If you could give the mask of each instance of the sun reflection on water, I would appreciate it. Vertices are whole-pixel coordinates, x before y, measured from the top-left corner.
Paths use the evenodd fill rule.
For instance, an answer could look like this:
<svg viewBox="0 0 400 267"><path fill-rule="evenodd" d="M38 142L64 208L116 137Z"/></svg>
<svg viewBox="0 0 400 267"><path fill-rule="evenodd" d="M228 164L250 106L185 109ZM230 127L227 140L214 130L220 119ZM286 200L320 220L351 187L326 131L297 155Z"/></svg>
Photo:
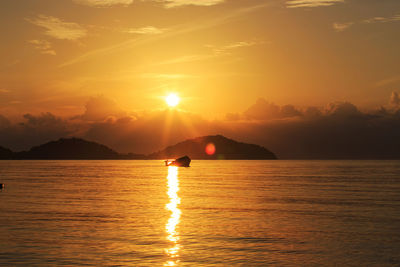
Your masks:
<svg viewBox="0 0 400 267"><path fill-rule="evenodd" d="M171 213L170 217L167 223L165 228L167 235L167 240L171 242L172 246L164 250L170 259L163 266L176 266L179 262L179 251L181 247L179 243L179 232L177 231L177 227L180 221L181 211L178 207L180 203L180 199L178 195L179 187L178 168L174 166L169 166L168 169L167 184L168 182L168 194L170 201L166 206L166 207Z"/></svg>

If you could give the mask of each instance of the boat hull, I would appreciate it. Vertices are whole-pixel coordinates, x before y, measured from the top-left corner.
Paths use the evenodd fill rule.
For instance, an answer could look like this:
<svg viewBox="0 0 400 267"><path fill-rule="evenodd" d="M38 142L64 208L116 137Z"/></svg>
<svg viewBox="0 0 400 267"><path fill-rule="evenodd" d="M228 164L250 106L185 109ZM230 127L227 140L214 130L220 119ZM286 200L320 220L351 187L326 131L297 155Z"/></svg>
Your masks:
<svg viewBox="0 0 400 267"><path fill-rule="evenodd" d="M184 156L184 157L179 158L171 162L165 161L166 165L166 166L170 166L185 167L190 167L191 160L188 156Z"/></svg>

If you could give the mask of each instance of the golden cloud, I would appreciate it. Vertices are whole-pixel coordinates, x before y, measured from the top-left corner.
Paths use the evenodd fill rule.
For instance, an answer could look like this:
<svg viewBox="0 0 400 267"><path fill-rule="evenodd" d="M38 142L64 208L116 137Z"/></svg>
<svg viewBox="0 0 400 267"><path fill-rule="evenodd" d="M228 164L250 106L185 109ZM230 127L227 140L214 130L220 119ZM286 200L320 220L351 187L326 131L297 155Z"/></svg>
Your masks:
<svg viewBox="0 0 400 267"><path fill-rule="evenodd" d="M313 7L330 6L334 5L338 3L343 3L346 1L342 0L290 0L286 1L286 6L289 8L309 7Z"/></svg>
<svg viewBox="0 0 400 267"><path fill-rule="evenodd" d="M33 19L28 19L26 20L35 25L46 29L46 35L50 36L56 39L65 40L76 40L86 36L87 34L87 30L79 24L71 22L66 22L56 17L43 15L40 15Z"/></svg>
<svg viewBox="0 0 400 267"><path fill-rule="evenodd" d="M72 0L77 3L94 7L109 7L117 5L123 6L127 6L133 3L133 0Z"/></svg>

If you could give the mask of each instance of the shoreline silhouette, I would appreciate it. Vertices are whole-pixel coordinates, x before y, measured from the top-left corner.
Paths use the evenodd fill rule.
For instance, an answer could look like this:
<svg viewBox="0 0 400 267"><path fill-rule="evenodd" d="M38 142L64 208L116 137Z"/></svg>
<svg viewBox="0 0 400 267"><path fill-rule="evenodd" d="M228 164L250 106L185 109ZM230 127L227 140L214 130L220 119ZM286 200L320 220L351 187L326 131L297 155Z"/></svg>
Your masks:
<svg viewBox="0 0 400 267"><path fill-rule="evenodd" d="M276 155L272 152L265 148L257 145L238 142L220 135L206 136L189 139L156 152L147 155L143 154L129 153L120 153L100 143L89 141L79 138L61 138L56 141L51 141L41 145L33 147L29 151L14 152L4 147L0 147L0 160L139 160L168 159L177 158L183 155L187 155L193 159L233 159L264 160L272 160L277 159Z"/></svg>

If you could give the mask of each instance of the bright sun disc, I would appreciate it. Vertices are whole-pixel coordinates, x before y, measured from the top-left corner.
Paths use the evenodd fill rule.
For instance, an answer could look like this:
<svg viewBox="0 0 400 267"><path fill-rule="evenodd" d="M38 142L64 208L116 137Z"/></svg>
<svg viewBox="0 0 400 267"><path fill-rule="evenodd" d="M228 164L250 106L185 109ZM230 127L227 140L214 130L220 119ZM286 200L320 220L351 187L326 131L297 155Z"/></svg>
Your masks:
<svg viewBox="0 0 400 267"><path fill-rule="evenodd" d="M165 100L168 105L168 106L173 107L177 106L179 104L180 100L179 96L175 94L172 93L168 95Z"/></svg>

